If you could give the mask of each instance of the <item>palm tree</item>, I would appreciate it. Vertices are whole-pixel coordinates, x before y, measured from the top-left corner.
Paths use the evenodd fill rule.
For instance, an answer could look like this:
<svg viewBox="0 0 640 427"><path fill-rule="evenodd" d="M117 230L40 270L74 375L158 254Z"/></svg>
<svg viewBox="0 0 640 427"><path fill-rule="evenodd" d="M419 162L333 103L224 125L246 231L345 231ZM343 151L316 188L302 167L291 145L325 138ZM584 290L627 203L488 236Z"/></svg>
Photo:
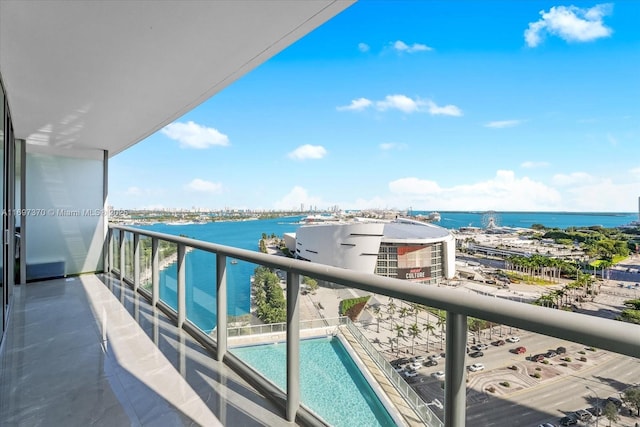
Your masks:
<svg viewBox="0 0 640 427"><path fill-rule="evenodd" d="M427 322L423 324L423 331L427 332L426 333L427 342L426 343L427 347L427 351L429 351L429 334L433 332L435 329L434 325L427 320Z"/></svg>
<svg viewBox="0 0 640 427"><path fill-rule="evenodd" d="M403 327L406 327L406 317L409 313L409 309L406 307L402 307L399 311L399 317L403 319Z"/></svg>
<svg viewBox="0 0 640 427"><path fill-rule="evenodd" d="M382 314L381 309L379 305L377 305L373 308L373 312L377 320L377 333L381 332L380 331L380 321Z"/></svg>
<svg viewBox="0 0 640 427"><path fill-rule="evenodd" d="M419 322L418 321L418 317L420 310L421 312L423 308L424 307L419 304L415 303L412 303L412 310L415 316L415 323Z"/></svg>
<svg viewBox="0 0 640 427"><path fill-rule="evenodd" d="M389 298L389 302L387 305L387 313L389 313L389 319L392 319L393 315L395 312L397 307L393 300L393 298Z"/></svg>
<svg viewBox="0 0 640 427"><path fill-rule="evenodd" d="M413 323L409 328L408 332L412 339L412 343L411 348L412 354L416 354L414 352L414 344L415 340L420 334L420 330L417 323Z"/></svg>
<svg viewBox="0 0 640 427"><path fill-rule="evenodd" d="M440 328L440 348L442 351L443 347L443 343L445 330L444 330L446 323L446 319L444 314L441 314L441 310L438 310L437 321L436 326Z"/></svg>
<svg viewBox="0 0 640 427"><path fill-rule="evenodd" d="M404 333L404 326L397 324L395 325L397 337L396 340L397 344L396 348L397 352L397 356L399 353L399 338L405 338Z"/></svg>

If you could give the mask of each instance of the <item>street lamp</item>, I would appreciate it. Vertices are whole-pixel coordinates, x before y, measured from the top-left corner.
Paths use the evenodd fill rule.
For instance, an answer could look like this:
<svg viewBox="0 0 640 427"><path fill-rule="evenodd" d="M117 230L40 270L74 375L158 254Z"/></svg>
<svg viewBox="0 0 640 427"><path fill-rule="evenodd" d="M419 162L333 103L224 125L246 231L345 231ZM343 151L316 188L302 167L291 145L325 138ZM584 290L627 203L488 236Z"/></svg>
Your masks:
<svg viewBox="0 0 640 427"><path fill-rule="evenodd" d="M598 427L598 412L600 409L600 400L598 395L597 392L588 386L585 386L585 388L589 390L595 394L597 399L596 409L596 413L594 414L596 419L596 427Z"/></svg>

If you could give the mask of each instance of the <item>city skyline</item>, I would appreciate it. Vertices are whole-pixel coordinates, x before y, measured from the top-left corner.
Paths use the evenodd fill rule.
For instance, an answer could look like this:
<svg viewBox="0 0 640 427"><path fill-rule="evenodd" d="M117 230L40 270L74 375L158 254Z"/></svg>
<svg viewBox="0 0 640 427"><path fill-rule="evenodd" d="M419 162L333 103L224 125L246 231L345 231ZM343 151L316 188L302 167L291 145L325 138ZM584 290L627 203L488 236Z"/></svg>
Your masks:
<svg viewBox="0 0 640 427"><path fill-rule="evenodd" d="M640 180L640 88L636 81L640 63L640 36L634 25L640 17L639 3L483 2L379 2L361 1L178 120L110 160L109 204L117 208L183 208L281 210L298 209L301 205L327 208L465 211L521 211L636 212Z"/></svg>

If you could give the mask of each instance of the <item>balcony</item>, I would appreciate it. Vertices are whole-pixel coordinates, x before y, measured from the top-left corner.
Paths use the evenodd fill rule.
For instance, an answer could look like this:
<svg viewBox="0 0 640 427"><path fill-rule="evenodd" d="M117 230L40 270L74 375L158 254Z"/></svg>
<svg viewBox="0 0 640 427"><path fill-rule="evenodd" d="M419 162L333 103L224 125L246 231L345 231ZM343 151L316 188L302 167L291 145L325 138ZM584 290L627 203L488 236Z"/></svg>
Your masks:
<svg viewBox="0 0 640 427"><path fill-rule="evenodd" d="M580 346L594 347L611 358L607 366L623 364L626 373L639 371L640 326L478 295L455 293L443 287L421 286L397 280L127 227L110 226L109 274L84 276L17 287L11 322L2 354L1 412L5 421L30 420L82 425L106 419L141 424L163 420L172 425L195 423L207 425L262 425L319 424L322 419L307 405L301 385L301 341L307 330L299 318L304 306L299 287L301 275L406 302L425 305L446 312L446 332L438 344L444 345L444 387L436 397L445 404L441 412L430 402L412 399L412 388L396 382L397 374L389 372L385 360L376 360L377 345L360 345L359 357L381 388L391 395L391 406L408 405L401 412L410 415L398 421L407 425L512 425L505 412L533 418L559 418L562 407L547 408L542 400L508 399L472 391L475 373L466 373L467 317L484 319L507 328L517 328L523 336L551 337ZM249 335L259 340L276 340L286 346L286 376L284 386L238 355L238 335L249 336L232 323L237 319L214 314L233 312L227 286L235 267L231 259L286 271L286 321L282 328ZM632 381L618 369L610 372L593 372L604 384L583 383L577 377L560 386L547 383L538 387L545 392L592 394L590 388L604 392ZM187 253L203 256L210 268L208 282L214 301L197 294L187 286L188 268ZM175 257L176 283L160 283L161 268L169 257ZM196 298L214 315L215 321L207 325L206 314L187 303ZM320 328L335 329L326 318ZM357 327L354 332L344 331L345 337L358 334ZM361 344L350 338L354 349Z"/></svg>

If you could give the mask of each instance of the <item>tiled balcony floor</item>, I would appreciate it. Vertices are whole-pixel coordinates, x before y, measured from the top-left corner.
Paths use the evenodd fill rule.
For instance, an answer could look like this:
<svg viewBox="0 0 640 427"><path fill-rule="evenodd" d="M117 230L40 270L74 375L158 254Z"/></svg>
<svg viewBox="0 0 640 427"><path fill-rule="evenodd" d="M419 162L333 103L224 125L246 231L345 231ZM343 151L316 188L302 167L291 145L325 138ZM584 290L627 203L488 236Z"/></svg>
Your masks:
<svg viewBox="0 0 640 427"><path fill-rule="evenodd" d="M267 426L292 425L283 419L279 410L225 365L217 362L185 332L177 329L163 313L151 307L144 298L107 276L84 275L79 277L41 282L16 287L10 321L0 352L0 426L125 426L173 426L192 425Z"/></svg>

